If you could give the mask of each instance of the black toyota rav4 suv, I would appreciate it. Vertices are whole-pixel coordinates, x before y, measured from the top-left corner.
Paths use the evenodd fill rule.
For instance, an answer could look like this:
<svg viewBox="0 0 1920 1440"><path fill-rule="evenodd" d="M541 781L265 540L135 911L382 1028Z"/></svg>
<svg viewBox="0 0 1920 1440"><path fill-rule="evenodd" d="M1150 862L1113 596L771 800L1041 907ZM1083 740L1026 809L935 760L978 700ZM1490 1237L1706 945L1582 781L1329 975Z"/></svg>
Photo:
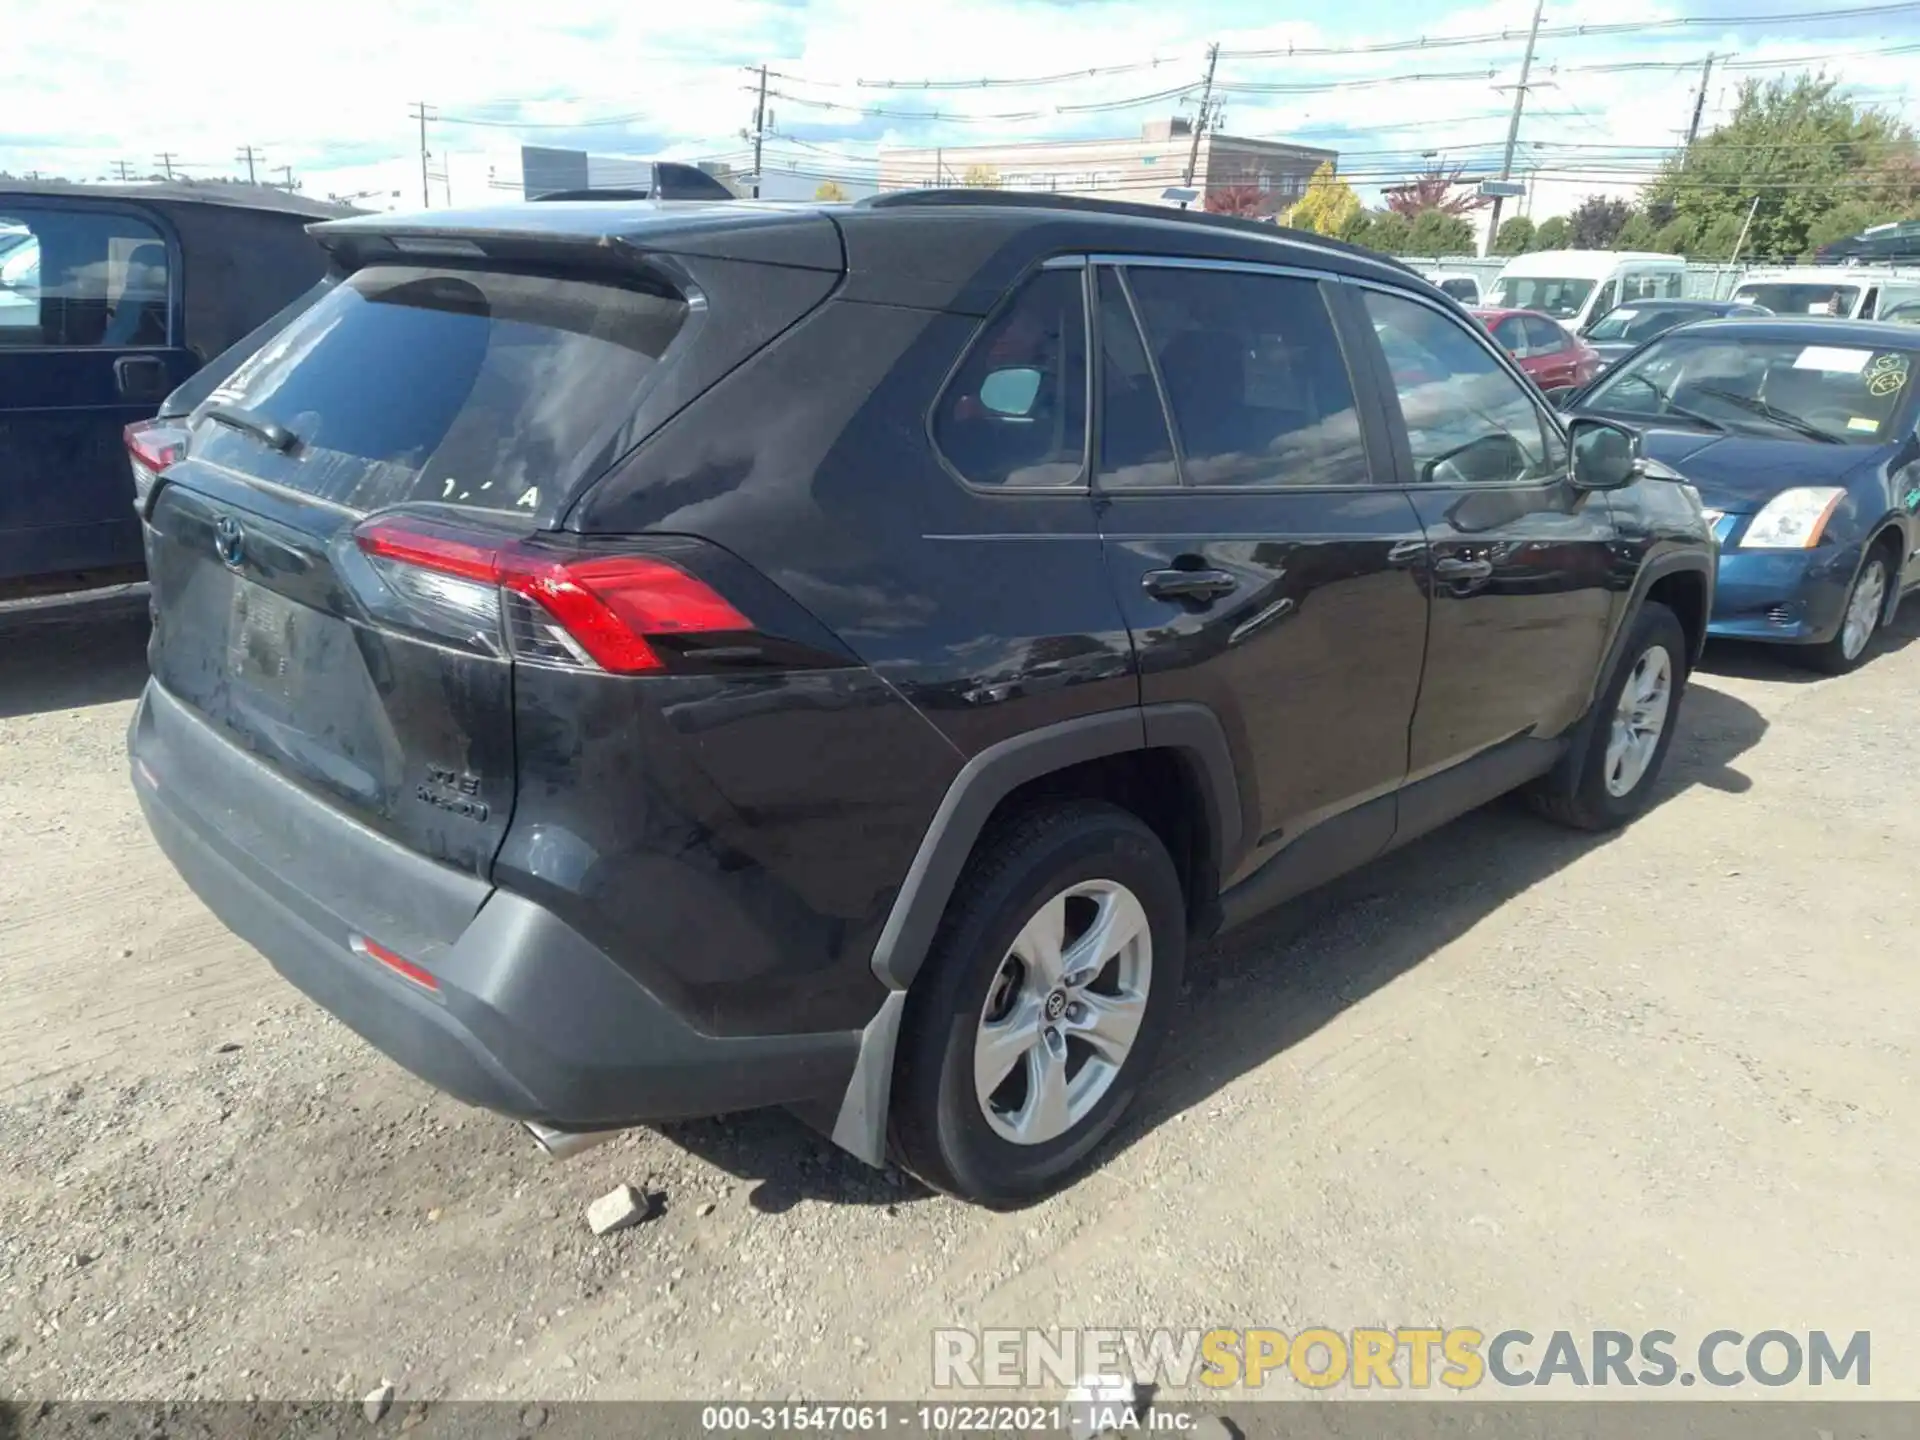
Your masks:
<svg viewBox="0 0 1920 1440"><path fill-rule="evenodd" d="M185 455L162 472L143 505L155 617L149 685L130 729L133 780L159 843L210 907L296 985L404 1066L463 1099L528 1121L553 1147L633 1123L784 1104L870 1163L892 1156L939 1188L1012 1205L1062 1184L1122 1115L1174 1010L1188 945L1520 786L1562 822L1604 828L1647 804L1710 609L1714 553L1693 492L1605 422L1563 422L1464 311L1408 270L1365 251L1263 225L1093 202L935 191L830 207L571 202L318 225L339 282L193 411Z"/></svg>

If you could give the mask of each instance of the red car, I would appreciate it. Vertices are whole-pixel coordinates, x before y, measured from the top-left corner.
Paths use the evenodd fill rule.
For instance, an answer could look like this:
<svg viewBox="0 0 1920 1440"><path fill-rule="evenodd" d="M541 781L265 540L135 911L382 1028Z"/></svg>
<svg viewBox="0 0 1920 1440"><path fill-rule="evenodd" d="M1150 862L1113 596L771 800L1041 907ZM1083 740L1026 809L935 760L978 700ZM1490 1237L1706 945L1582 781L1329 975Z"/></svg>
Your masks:
<svg viewBox="0 0 1920 1440"><path fill-rule="evenodd" d="M1531 310L1476 308L1470 311L1543 390L1586 384L1597 375L1603 364L1600 354L1549 316Z"/></svg>

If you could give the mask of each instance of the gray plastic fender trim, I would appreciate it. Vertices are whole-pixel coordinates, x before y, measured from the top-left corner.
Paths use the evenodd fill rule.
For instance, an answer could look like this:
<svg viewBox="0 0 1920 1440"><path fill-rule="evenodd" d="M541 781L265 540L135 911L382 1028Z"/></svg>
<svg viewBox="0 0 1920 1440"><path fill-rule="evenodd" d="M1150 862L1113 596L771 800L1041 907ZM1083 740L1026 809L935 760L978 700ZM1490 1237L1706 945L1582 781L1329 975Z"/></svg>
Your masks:
<svg viewBox="0 0 1920 1440"><path fill-rule="evenodd" d="M862 1034L855 1070L842 1101L830 1136L837 1145L870 1164L884 1164L886 1124L894 1060L907 990L928 953L951 894L988 818L1007 795L1026 782L1086 761L1146 748L1172 748L1188 754L1199 767L1215 849L1224 873L1228 859L1237 857L1244 831L1237 774L1221 723L1210 709L1200 704L1177 703L1113 711L1080 717L1004 740L974 756L953 779L912 861L874 951L871 968L889 992Z"/></svg>

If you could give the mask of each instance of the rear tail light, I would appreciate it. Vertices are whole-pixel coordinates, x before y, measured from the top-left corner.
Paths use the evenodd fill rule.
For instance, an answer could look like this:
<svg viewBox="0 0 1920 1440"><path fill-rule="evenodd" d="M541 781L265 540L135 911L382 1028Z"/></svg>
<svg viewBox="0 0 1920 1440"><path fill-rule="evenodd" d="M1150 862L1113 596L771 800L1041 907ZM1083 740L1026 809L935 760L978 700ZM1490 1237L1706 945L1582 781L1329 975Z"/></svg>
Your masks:
<svg viewBox="0 0 1920 1440"><path fill-rule="evenodd" d="M135 485L136 509L144 513L145 503L159 474L184 456L188 435L184 426L169 420L155 419L128 425L123 432Z"/></svg>
<svg viewBox="0 0 1920 1440"><path fill-rule="evenodd" d="M370 519L355 531L355 540L383 580L427 628L462 641L476 640L526 661L568 668L637 675L665 668L651 639L669 636L753 631L751 622L705 582L663 559L648 556L562 555L515 540L493 540L420 516Z"/></svg>

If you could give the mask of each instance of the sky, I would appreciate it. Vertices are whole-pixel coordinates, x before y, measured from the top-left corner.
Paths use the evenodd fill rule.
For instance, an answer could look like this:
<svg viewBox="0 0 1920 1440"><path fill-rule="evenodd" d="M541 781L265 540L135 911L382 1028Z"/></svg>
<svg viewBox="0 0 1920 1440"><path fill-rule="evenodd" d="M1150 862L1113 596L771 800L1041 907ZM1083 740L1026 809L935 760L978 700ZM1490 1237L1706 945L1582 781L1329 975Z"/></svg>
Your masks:
<svg viewBox="0 0 1920 1440"><path fill-rule="evenodd" d="M1216 76L1225 132L1333 147L1364 198L1420 167L1428 151L1477 175L1497 173L1534 0L1461 4L1352 0L1338 6L1228 0L659 0L175 0L9 0L0 57L0 170L86 180L157 171L163 153L185 175L245 175L241 146L254 146L260 179L292 171L308 196L354 196L367 208L417 208L423 198L417 101L430 106L431 204L469 206L517 198L520 143L583 148L598 154L748 162L757 65L771 69L766 169L804 193L824 178L869 179L881 144L940 145L1136 134L1144 121L1194 111L1210 42L1222 46ZM1548 0L1514 166L1536 177L1525 210L1542 219L1596 193L1629 195L1689 124L1706 55L1721 56L1706 92L1705 126L1729 112L1740 81L1822 66L1867 99L1914 118L1920 4L1856 15L1870 0ZM1576 27L1659 23L1636 33L1568 33Z"/></svg>

